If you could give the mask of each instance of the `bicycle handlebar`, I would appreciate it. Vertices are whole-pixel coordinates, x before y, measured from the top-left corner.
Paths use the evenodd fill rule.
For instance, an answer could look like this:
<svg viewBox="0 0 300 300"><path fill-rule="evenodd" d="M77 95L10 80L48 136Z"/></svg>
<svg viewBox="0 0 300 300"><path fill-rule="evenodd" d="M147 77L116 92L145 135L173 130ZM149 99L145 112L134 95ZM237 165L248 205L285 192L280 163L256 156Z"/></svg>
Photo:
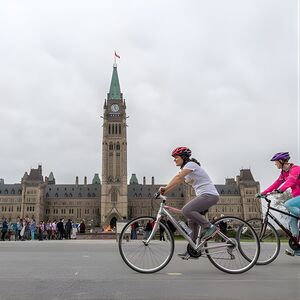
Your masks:
<svg viewBox="0 0 300 300"><path fill-rule="evenodd" d="M271 193L266 195L261 195L260 198L262 198L266 200L267 202L271 203L271 201L268 197L270 194L271 196Z"/></svg>
<svg viewBox="0 0 300 300"><path fill-rule="evenodd" d="M159 192L159 191L155 193L154 196L155 199L159 199L159 198L165 201L167 200L167 197L163 195Z"/></svg>

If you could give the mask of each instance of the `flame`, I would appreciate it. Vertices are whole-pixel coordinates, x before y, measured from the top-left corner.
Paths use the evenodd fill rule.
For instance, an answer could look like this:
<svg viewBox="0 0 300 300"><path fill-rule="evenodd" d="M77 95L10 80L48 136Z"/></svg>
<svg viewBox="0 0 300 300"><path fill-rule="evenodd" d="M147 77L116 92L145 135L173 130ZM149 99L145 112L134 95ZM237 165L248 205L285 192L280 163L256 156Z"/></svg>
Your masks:
<svg viewBox="0 0 300 300"><path fill-rule="evenodd" d="M104 228L104 232L111 232L112 230L111 226L109 224L108 226Z"/></svg>

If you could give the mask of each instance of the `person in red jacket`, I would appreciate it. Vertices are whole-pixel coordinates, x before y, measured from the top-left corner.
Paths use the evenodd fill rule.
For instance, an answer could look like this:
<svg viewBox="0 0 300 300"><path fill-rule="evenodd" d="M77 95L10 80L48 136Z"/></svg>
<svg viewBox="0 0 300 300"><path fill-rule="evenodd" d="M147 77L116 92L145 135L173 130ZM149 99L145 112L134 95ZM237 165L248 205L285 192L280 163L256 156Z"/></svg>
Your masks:
<svg viewBox="0 0 300 300"><path fill-rule="evenodd" d="M289 212L295 216L300 217L300 166L295 165L289 162L290 157L289 152L279 152L272 157L271 161L275 161L275 164L281 171L279 178L269 187L260 194L265 195L272 192L276 192L281 193L285 192L290 187L292 194L293 198L290 199L283 204ZM290 217L289 222L290 229L292 233L297 238L299 234L298 220L295 218ZM286 250L286 254L294 256L295 255L300 256L300 250L295 251Z"/></svg>

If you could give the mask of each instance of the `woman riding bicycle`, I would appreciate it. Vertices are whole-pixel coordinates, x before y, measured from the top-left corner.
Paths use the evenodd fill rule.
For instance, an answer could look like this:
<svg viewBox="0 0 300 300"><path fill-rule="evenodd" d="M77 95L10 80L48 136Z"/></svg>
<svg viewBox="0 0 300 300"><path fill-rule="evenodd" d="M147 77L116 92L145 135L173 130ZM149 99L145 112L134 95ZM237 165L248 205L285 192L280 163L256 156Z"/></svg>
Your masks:
<svg viewBox="0 0 300 300"><path fill-rule="evenodd" d="M300 217L300 167L288 162L290 158L289 152L279 152L272 157L271 161L275 161L276 167L281 170L279 178L269 187L260 194L265 195L272 192L276 192L281 193L285 192L289 188L291 188L293 198L290 199L283 204L289 212L295 216ZM297 238L299 234L298 220L296 218L290 217L289 222L290 229L292 234ZM300 256L300 250L293 251L287 249L285 254L293 256L295 255Z"/></svg>
<svg viewBox="0 0 300 300"><path fill-rule="evenodd" d="M185 182L192 185L192 186L195 191L196 197L186 204L182 209L183 215L188 219L189 225L192 230L191 239L196 242L199 225L201 226L202 230L201 238L206 238L212 235L216 230L216 226L210 223L201 213L217 203L219 200L219 195L213 183L206 172L201 166L199 162L196 159L190 158L191 154L191 150L186 147L178 147L171 152L175 163L182 170L164 187L160 187L159 191L161 194L165 194L171 191L179 184ZM185 253L179 256L184 256L187 254Z"/></svg>

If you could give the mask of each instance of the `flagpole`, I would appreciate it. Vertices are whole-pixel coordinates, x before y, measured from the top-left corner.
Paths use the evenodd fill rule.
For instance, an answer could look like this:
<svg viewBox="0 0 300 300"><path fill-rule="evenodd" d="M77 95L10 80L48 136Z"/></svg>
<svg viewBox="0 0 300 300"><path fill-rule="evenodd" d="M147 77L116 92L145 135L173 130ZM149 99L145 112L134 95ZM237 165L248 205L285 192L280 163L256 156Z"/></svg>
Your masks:
<svg viewBox="0 0 300 300"><path fill-rule="evenodd" d="M114 53L114 65L116 65L116 50Z"/></svg>

